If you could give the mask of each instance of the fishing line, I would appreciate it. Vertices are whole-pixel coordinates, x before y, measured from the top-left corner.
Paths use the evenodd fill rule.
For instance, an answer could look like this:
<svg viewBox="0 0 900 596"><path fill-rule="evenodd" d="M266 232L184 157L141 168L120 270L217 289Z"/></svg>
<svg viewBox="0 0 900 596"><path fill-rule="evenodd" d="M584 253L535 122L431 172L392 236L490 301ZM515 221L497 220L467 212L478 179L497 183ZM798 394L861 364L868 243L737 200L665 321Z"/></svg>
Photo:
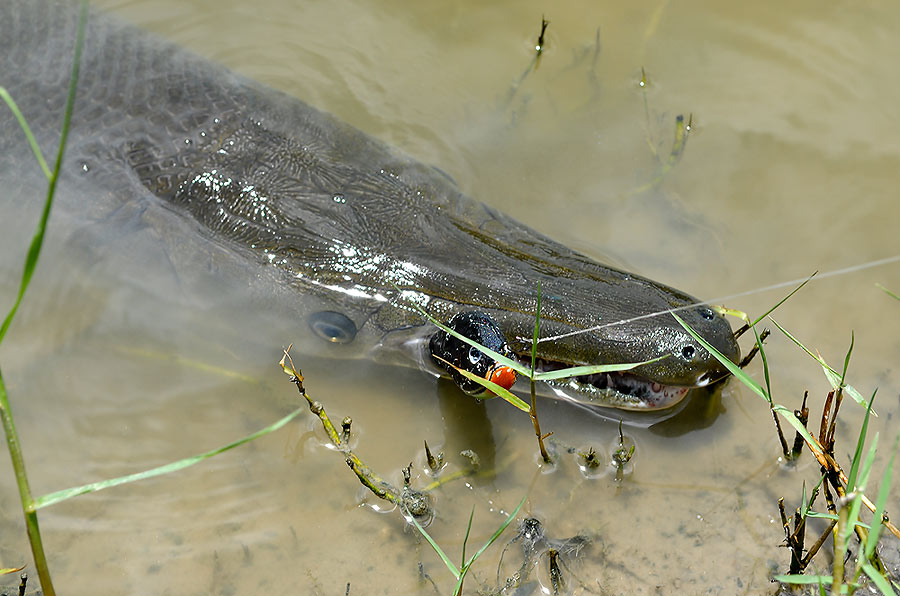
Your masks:
<svg viewBox="0 0 900 596"><path fill-rule="evenodd" d="M621 325L640 320L678 312L699 306L720 303L737 298L798 285L806 281L815 281L864 270L893 263L900 262L900 253L893 256L874 260L851 266L819 273L815 273L811 276L798 278L712 299L697 302L679 307L641 315L617 321L602 324L589 328L570 332L558 335L539 338L538 343L557 340L614 326Z"/></svg>

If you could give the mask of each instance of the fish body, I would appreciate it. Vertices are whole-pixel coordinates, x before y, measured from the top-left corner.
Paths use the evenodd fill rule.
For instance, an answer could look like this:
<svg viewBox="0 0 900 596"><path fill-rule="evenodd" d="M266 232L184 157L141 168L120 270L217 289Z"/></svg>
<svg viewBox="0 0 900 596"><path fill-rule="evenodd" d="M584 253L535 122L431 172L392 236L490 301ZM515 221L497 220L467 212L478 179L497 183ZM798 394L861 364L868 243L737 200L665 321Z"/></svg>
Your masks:
<svg viewBox="0 0 900 596"><path fill-rule="evenodd" d="M341 357L366 356L435 370L425 352L435 330L416 308L444 322L464 311L479 311L496 323L514 354L528 356L541 287L541 336L557 338L538 343L538 360L549 367L657 360L624 377L604 375L557 383L552 392L585 403L636 409L662 408L678 401L689 388L709 383L727 372L665 312L672 309L729 358L736 360L740 353L727 321L686 293L609 266L566 247L465 194L440 169L417 162L334 117L295 98L252 81L106 15L90 11L62 184L85 201L79 208L115 220L110 214L134 213L165 238L172 261L215 262L216 270L232 280L250 279L297 320L306 320L310 333L338 346ZM14 0L0 5L0 80L21 107L46 154L51 155L58 136L73 52L77 14L68 4L47 0ZM14 119L5 109L0 117L0 182L14 184L31 155Z"/></svg>

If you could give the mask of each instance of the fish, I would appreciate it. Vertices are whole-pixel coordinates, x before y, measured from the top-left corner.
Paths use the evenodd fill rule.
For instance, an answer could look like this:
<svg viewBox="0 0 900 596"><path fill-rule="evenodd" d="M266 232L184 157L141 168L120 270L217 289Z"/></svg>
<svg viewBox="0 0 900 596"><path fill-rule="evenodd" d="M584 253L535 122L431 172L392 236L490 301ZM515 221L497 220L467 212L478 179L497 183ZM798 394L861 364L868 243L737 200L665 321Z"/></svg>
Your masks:
<svg viewBox="0 0 900 596"><path fill-rule="evenodd" d="M735 363L741 351L725 318L687 293L617 268L569 248L462 192L453 179L436 166L421 163L320 109L244 77L100 11L90 9L61 186L79 200L74 208L114 224L126 212L165 238L169 258L176 263L215 263L214 271L233 284L253 285L261 302L278 303L291 321L304 322L307 333L340 358L365 358L417 367L433 375L449 373L432 358L437 330L421 311L446 324L462 313L477 313L495 325L510 356L530 362L532 332L541 291L541 338L536 347L541 370L596 364L650 362L625 373L593 374L544 384L544 394L585 405L647 411L673 407L691 390L725 377L728 371L668 314L675 308L687 324ZM78 15L70 3L54 0L14 0L0 5L0 82L16 100L42 148L56 143L71 67ZM22 187L23 169L32 157L15 118L6 110L0 117L0 181L8 188Z"/></svg>

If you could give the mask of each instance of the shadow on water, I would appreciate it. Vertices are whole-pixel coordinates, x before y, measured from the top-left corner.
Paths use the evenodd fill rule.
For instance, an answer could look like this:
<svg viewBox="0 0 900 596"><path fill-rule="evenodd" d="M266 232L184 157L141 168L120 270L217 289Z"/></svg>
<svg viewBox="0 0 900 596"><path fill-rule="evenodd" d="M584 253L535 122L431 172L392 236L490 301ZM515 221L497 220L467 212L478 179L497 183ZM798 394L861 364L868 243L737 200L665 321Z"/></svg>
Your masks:
<svg viewBox="0 0 900 596"><path fill-rule="evenodd" d="M459 453L465 450L471 450L479 457L481 470L490 471L495 470L496 450L492 425L487 415L485 403L462 394L454 383L447 379L440 379L436 387L436 391L441 415L444 422L446 442L443 447L450 461L456 461L467 466L466 458ZM492 479L494 474L480 477L483 483L485 478Z"/></svg>
<svg viewBox="0 0 900 596"><path fill-rule="evenodd" d="M672 417L649 427L649 431L657 435L665 437L675 437L685 435L691 432L710 427L721 415L725 414L726 409L722 401L722 389L725 384L721 384L713 390L701 389L695 390L686 398L687 402L681 411Z"/></svg>

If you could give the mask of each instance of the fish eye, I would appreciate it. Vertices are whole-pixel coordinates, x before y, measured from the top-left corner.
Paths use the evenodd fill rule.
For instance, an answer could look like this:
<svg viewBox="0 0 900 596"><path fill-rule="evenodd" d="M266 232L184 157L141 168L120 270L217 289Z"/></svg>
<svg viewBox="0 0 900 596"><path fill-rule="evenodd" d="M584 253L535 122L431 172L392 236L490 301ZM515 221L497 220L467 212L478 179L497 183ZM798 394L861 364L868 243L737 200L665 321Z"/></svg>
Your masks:
<svg viewBox="0 0 900 596"><path fill-rule="evenodd" d="M309 325L316 335L327 341L335 343L348 343L354 340L357 333L357 328L354 322L345 315L341 313L333 311L320 311L310 316L309 321Z"/></svg>
<svg viewBox="0 0 900 596"><path fill-rule="evenodd" d="M714 319L714 313L711 309L707 308L703 308L701 309L700 310L700 315L706 320L710 321Z"/></svg>
<svg viewBox="0 0 900 596"><path fill-rule="evenodd" d="M682 348L682 355L684 359L689 360L693 359L695 355L696 351L694 347L690 345L687 345Z"/></svg>
<svg viewBox="0 0 900 596"><path fill-rule="evenodd" d="M470 363L474 365L480 362L483 356L482 352L473 346L469 349L469 354L468 356Z"/></svg>

